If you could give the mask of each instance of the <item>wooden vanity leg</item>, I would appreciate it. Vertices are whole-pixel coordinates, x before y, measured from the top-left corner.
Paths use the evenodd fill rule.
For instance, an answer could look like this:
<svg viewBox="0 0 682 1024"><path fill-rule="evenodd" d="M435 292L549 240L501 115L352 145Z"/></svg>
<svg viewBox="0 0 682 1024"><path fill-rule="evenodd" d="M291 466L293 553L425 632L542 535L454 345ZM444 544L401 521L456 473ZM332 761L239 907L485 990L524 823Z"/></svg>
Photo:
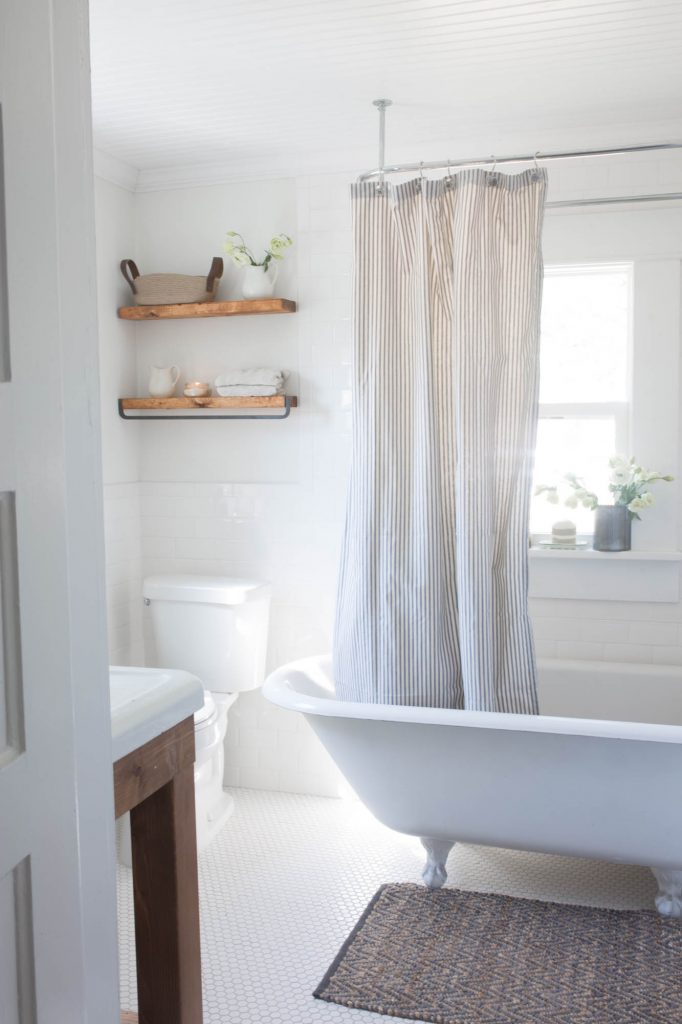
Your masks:
<svg viewBox="0 0 682 1024"><path fill-rule="evenodd" d="M202 1024L202 1005L196 838L195 833L194 776L193 765L188 765L151 795L131 809L131 829L139 1015L139 1024Z"/></svg>

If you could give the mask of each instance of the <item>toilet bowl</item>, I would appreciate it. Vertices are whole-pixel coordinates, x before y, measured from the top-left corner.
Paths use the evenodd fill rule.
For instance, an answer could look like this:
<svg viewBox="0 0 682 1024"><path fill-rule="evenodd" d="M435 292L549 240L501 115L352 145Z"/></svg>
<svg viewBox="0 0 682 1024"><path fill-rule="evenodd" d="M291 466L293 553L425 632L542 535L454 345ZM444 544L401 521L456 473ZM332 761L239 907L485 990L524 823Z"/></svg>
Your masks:
<svg viewBox="0 0 682 1024"><path fill-rule="evenodd" d="M198 849L203 850L226 822L233 810L235 800L224 790L224 743L228 721L228 710L238 697L237 693L216 696L205 690L204 706L194 715L195 733L195 766L194 770L197 838Z"/></svg>
<svg viewBox="0 0 682 1024"><path fill-rule="evenodd" d="M259 580L189 575L158 575L144 579L143 600L150 610L155 652L151 660L156 667L181 668L197 676L205 686L204 704L194 716L195 732L195 790L197 845L201 852L227 822L234 805L233 799L224 789L224 743L228 722L228 712L241 692L258 688L264 679L271 586ZM129 828L123 818L119 833L119 859L126 864L131 864Z"/></svg>

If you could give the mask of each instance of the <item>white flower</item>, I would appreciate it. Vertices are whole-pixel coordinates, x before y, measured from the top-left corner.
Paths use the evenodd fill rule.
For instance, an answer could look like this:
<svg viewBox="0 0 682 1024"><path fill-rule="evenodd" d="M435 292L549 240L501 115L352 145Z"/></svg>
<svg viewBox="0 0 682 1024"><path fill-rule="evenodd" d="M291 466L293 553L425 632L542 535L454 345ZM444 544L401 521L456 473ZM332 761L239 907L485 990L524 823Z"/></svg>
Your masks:
<svg viewBox="0 0 682 1024"><path fill-rule="evenodd" d="M549 503L555 504L559 504L559 496L555 489L554 491L547 491L547 499Z"/></svg>
<svg viewBox="0 0 682 1024"><path fill-rule="evenodd" d="M577 507L578 503L582 504L586 508L591 510L595 508L597 503L597 499L595 495L582 486L576 486L574 491L575 499L575 504L571 504L571 507ZM569 504L568 499L564 503Z"/></svg>
<svg viewBox="0 0 682 1024"><path fill-rule="evenodd" d="M610 482L617 485L621 485L625 483L629 480L631 474L632 468L629 462L622 456L615 456L609 459L609 465L611 469L610 478Z"/></svg>
<svg viewBox="0 0 682 1024"><path fill-rule="evenodd" d="M648 502L643 501L641 497L635 497L628 505L627 507L629 511L635 513L640 511L648 507Z"/></svg>
<svg viewBox="0 0 682 1024"><path fill-rule="evenodd" d="M281 234L271 239L269 248L273 255L278 255L286 248L293 244L292 240L288 235Z"/></svg>
<svg viewBox="0 0 682 1024"><path fill-rule="evenodd" d="M645 507L650 507L654 504L655 500L653 493L649 491L645 491L640 495L640 499L643 503Z"/></svg>
<svg viewBox="0 0 682 1024"><path fill-rule="evenodd" d="M577 494L571 494L566 497L564 501L565 506L572 508L577 508L579 503Z"/></svg>
<svg viewBox="0 0 682 1024"><path fill-rule="evenodd" d="M240 249L236 249L231 255L232 258L235 264L239 266L247 266L251 264L251 260L247 253Z"/></svg>
<svg viewBox="0 0 682 1024"><path fill-rule="evenodd" d="M630 473L628 469L622 469L618 468L611 471L609 479L610 483L620 486L628 483L630 479Z"/></svg>

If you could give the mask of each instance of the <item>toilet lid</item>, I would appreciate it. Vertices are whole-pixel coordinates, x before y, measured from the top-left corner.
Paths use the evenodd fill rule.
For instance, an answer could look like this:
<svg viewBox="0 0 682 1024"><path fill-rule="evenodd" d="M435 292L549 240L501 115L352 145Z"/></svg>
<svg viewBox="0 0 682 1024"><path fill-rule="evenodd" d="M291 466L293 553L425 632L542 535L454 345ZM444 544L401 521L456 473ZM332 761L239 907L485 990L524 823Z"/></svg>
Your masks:
<svg viewBox="0 0 682 1024"><path fill-rule="evenodd" d="M213 696L209 691L205 690L204 693L204 704L194 715L194 719L195 727L204 723L215 714L216 706Z"/></svg>

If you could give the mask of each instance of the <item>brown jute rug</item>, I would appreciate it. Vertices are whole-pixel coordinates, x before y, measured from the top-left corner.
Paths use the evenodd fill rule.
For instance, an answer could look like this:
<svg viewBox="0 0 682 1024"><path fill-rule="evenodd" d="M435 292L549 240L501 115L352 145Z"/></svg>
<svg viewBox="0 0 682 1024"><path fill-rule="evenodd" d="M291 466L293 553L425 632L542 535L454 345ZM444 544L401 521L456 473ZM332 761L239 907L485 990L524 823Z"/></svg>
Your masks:
<svg viewBox="0 0 682 1024"><path fill-rule="evenodd" d="M378 890L315 992L317 998L358 1009L439 1024L680 1024L682 1020L682 927L679 921L661 918L655 911L605 910L448 889L433 891L414 884L389 884Z"/></svg>

